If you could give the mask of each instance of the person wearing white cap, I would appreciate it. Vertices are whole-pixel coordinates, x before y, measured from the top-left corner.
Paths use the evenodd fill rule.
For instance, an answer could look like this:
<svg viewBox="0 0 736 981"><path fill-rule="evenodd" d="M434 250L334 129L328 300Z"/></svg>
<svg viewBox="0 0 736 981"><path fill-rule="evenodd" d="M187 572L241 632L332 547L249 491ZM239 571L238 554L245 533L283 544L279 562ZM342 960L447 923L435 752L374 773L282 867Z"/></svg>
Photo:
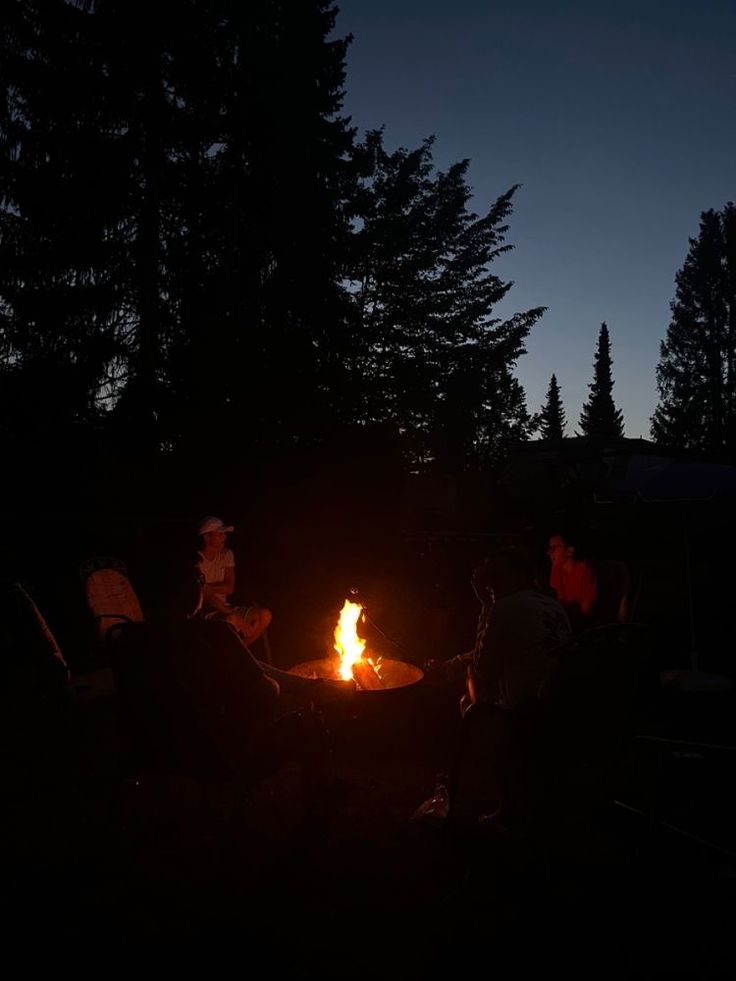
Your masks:
<svg viewBox="0 0 736 981"><path fill-rule="evenodd" d="M201 557L200 567L205 578L204 595L204 616L221 616L233 625L243 637L246 643L251 643L260 637L272 621L271 610L256 605L246 606L230 606L230 600L235 590L235 559L232 550L226 547L227 535L235 530L233 525L226 525L221 519L214 516L206 516L200 521L198 531L202 542L199 553Z"/></svg>

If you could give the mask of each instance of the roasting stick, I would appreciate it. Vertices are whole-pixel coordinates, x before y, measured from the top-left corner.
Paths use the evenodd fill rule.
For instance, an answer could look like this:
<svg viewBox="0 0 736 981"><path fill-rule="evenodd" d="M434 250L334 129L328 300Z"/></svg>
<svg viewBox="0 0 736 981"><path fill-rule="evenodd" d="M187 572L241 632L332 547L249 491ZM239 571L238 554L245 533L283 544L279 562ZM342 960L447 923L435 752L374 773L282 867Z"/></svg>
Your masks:
<svg viewBox="0 0 736 981"><path fill-rule="evenodd" d="M360 597L358 587L351 587L348 592L354 602L357 602L360 607L367 622L371 624L376 631L386 640L395 647L407 655L410 653L405 646L401 644L394 639L387 635L374 619L368 613L365 604Z"/></svg>

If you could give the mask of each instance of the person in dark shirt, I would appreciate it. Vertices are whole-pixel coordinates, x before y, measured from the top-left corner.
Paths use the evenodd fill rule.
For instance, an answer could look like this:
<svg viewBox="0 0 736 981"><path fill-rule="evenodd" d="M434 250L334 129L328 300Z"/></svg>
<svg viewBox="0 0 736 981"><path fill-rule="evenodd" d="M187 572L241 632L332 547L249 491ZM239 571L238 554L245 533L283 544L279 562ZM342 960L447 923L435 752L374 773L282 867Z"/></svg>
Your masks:
<svg viewBox="0 0 736 981"><path fill-rule="evenodd" d="M426 666L428 676L449 682L464 680L464 691L459 705L464 718L480 703L486 707L492 730L493 768L500 804L492 816L494 821L517 821L528 804L531 778L528 766L528 748L541 722L546 691L559 666L559 656L571 638L571 628L567 615L559 602L539 585L531 555L525 548L509 547L495 553L474 570L471 583L481 605L474 646L471 650L444 662L429 662Z"/></svg>

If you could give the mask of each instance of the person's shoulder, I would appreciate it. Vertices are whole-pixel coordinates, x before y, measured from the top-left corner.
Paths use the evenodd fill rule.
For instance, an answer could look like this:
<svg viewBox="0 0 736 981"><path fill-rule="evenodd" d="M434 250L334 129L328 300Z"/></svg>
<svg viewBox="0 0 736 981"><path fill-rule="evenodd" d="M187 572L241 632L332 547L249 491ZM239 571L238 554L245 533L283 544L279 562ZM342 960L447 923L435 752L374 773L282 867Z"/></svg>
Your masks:
<svg viewBox="0 0 736 981"><path fill-rule="evenodd" d="M223 564L226 566L235 566L235 559L234 554L232 550L228 548L224 548L221 553L222 557Z"/></svg>
<svg viewBox="0 0 736 981"><path fill-rule="evenodd" d="M504 598L497 603L495 607L500 607L500 614L533 621L540 617L558 616L566 620L567 615L562 604L550 590L531 588L519 591Z"/></svg>
<svg viewBox="0 0 736 981"><path fill-rule="evenodd" d="M519 590L504 597L496 602L495 607L503 609L518 609L550 604L559 605L559 602L551 591L533 588Z"/></svg>
<svg viewBox="0 0 736 981"><path fill-rule="evenodd" d="M544 604L546 597L542 594L530 589L517 591L497 599L491 610L491 621L496 629L500 629L502 625L511 624L517 625L522 622L532 622L538 614L540 605Z"/></svg>
<svg viewBox="0 0 736 981"><path fill-rule="evenodd" d="M587 576L592 578L596 577L598 569L598 563L593 559L586 557L582 557L575 560L575 568L581 576Z"/></svg>

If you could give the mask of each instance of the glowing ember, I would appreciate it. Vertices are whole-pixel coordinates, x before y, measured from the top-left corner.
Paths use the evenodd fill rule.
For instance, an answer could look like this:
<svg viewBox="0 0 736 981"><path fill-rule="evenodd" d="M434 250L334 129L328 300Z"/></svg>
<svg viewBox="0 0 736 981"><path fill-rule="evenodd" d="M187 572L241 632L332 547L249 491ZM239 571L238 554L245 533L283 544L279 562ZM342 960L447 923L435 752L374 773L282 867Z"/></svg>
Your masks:
<svg viewBox="0 0 736 981"><path fill-rule="evenodd" d="M381 687L380 676L380 668L381 658L374 659L364 656L366 641L357 634L357 624L359 619L365 619L361 605L345 600L334 634L334 648L340 658L339 675L342 680L355 680L360 684L360 676L373 675L376 679L376 687Z"/></svg>

